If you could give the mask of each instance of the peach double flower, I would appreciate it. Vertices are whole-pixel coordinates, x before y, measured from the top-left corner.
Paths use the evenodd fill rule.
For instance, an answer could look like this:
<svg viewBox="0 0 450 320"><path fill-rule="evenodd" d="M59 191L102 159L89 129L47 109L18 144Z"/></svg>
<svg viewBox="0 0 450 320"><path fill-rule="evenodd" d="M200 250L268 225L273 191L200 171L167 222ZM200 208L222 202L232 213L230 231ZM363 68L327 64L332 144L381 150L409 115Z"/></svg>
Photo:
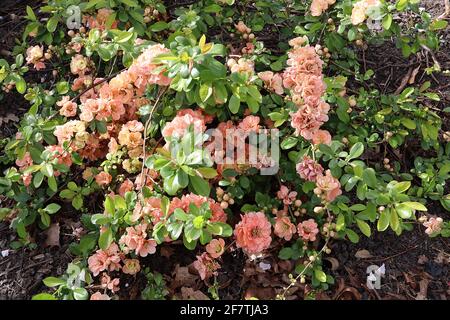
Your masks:
<svg viewBox="0 0 450 320"><path fill-rule="evenodd" d="M27 64L33 64L33 65L36 70L40 70L45 68L44 60L45 60L43 48L42 46L35 45L37 46L30 47L27 49L26 54L26 60Z"/></svg>
<svg viewBox="0 0 450 320"><path fill-rule="evenodd" d="M114 242L105 250L97 250L95 254L91 255L88 259L88 263L89 269L93 274L96 277L100 272L105 271L119 271L121 267L120 264L121 259L119 247Z"/></svg>
<svg viewBox="0 0 450 320"><path fill-rule="evenodd" d="M310 9L312 17L313 16L321 16L329 7L330 6L336 2L336 0L313 0Z"/></svg>
<svg viewBox="0 0 450 320"><path fill-rule="evenodd" d="M249 255L255 254L255 255L259 254L270 246L272 240L271 235L271 224L263 212L251 212L241 215L241 220L235 227L234 233L237 247L241 248Z"/></svg>
<svg viewBox="0 0 450 320"><path fill-rule="evenodd" d="M153 239L147 239L147 233L146 231L148 226L145 222L140 224L133 227L127 227L126 232L120 239L119 243L124 244L128 250L134 250L136 254L142 257L146 257L149 254L154 254L156 251L156 241Z"/></svg>

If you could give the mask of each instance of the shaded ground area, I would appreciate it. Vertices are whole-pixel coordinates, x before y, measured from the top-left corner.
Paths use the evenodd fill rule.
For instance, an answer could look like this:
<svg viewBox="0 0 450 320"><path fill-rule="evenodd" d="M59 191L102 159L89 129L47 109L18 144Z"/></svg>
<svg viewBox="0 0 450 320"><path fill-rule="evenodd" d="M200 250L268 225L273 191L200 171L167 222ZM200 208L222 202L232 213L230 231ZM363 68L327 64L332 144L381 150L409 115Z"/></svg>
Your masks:
<svg viewBox="0 0 450 320"><path fill-rule="evenodd" d="M336 279L336 284L329 290L319 295L318 299L449 299L450 263L450 241L442 238L431 239L423 233L423 227L419 226L412 232L406 232L399 237L389 232L375 234L369 239L362 237L358 244L341 241L332 243L332 251L325 263ZM70 223L64 221L70 214L60 216L60 246L45 247L46 236L35 232L36 248L9 250L9 243L15 239L14 234L5 223L0 223L0 250L5 256L0 255L0 299L28 299L33 295L45 289L42 283L43 278L62 274L72 259L67 247L72 240ZM276 259L276 252L256 264L247 262L240 250L225 254L221 270L217 278L218 296L223 299L238 299L252 295L262 299L272 299L289 281L286 274L293 271L293 263ZM421 69L417 77L417 84L429 79L443 100L434 107L441 108L450 103L450 91L449 78L441 75L433 77L425 75L423 69L429 66L430 57L404 59L394 45L388 43L380 47L361 52L360 57L367 67L374 69L380 92L392 93L397 90L408 72L420 65ZM205 285L188 266L195 260L195 253L187 252L180 244L160 247L158 253L146 259L144 264L152 270L162 273L167 281L170 296L205 298ZM24 13L27 4L35 8L41 1L25 1L3 0L0 9L0 49L10 51L14 45L14 38L20 36L25 23L19 16ZM19 94L9 93L0 102L0 138L14 135L18 119L27 110L28 104ZM128 277L120 280L128 285L121 293L121 299L137 299L146 284L145 276L141 275L136 278ZM366 267L384 264L387 271L381 282L381 290L369 290L366 286ZM450 32L443 35L442 50L435 55L443 69L450 69ZM424 4L435 17L443 12L443 1L425 0ZM299 284L294 289L293 298L302 297L306 286ZM430 211L440 216L449 217L439 205L434 205ZM450 119L444 119L444 131L450 129ZM412 150L407 156L415 157ZM183 287L189 285L190 291Z"/></svg>

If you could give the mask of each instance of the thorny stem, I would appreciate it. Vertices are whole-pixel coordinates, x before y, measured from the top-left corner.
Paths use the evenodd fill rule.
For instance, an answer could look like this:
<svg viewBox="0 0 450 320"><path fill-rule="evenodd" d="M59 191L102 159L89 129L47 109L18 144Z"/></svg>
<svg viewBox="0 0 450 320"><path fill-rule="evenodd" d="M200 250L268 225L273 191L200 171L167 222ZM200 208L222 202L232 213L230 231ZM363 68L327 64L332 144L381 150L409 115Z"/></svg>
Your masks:
<svg viewBox="0 0 450 320"><path fill-rule="evenodd" d="M142 191L143 186L146 184L147 176L144 176L145 163L146 157L146 145L148 129L154 112L162 97L165 93L167 91L167 87L164 87L160 92L158 95L156 100L151 110L148 118L144 126L143 150L143 161L141 169L141 186L140 191ZM155 183L156 183L151 177L150 178L154 184Z"/></svg>
<svg viewBox="0 0 450 320"><path fill-rule="evenodd" d="M288 291L292 286L298 282L298 281L304 274L313 263L317 261L317 259L327 247L330 240L330 235L328 235L323 246L320 251L313 255L314 259L309 261L305 266L302 272L301 272L290 282L289 286L285 287L283 293L279 296L283 299L285 299L285 297ZM327 213L328 217L331 217L329 210L327 208Z"/></svg>
<svg viewBox="0 0 450 320"><path fill-rule="evenodd" d="M296 278L294 278L289 285L285 288L283 293L280 297L285 298L286 295L288 290L301 278L311 265L315 262L317 257L321 255L322 252L326 249L329 242L330 237L328 237L324 245L319 252L317 252L314 256L313 255L314 259L313 261L309 261L307 265L306 264L302 272L298 274Z"/></svg>

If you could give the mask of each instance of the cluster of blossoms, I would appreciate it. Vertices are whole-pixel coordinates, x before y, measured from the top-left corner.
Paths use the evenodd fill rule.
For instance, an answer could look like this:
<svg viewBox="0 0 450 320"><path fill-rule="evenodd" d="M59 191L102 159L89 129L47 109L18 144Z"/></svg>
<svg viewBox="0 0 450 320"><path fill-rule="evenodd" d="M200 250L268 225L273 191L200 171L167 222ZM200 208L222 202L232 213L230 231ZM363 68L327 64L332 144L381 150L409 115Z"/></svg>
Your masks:
<svg viewBox="0 0 450 320"><path fill-rule="evenodd" d="M331 135L325 130L319 129L328 119L328 113L331 107L325 102L321 98L326 90L326 86L323 79L322 70L323 62L316 52L315 48L308 45L304 46L305 39L301 37L290 40L289 44L294 48L288 52L289 59L287 61L288 66L283 73L283 83L284 87L290 89L292 100L299 109L295 112L291 113L291 124L294 129L296 134L301 136L307 140L312 140L314 144L322 143L329 144L331 141Z"/></svg>
<svg viewBox="0 0 450 320"><path fill-rule="evenodd" d="M189 206L191 203L198 207L200 207L203 203L208 202L212 215L210 221L213 222L226 222L227 218L226 214L220 204L213 199L191 193L181 196L181 198L175 197L172 198L169 206L168 215L172 214L177 208L181 209L187 213L189 210ZM161 206L161 199L156 197L145 198L143 206L139 201L135 208L131 220L135 222L142 218L144 216L149 216L152 220L155 223L159 222L164 215Z"/></svg>
<svg viewBox="0 0 450 320"><path fill-rule="evenodd" d="M255 39L255 35L249 27L245 25L244 21L239 21L235 26L236 29L239 34L241 34L242 38L246 41L245 46L245 47L241 49L242 54L250 54L254 52L255 47L253 42L251 42Z"/></svg>
<svg viewBox="0 0 450 320"><path fill-rule="evenodd" d="M192 127L195 133L201 133L205 132L206 128L206 124L213 120L212 116L206 115L201 110L183 109L178 111L176 115L172 121L166 124L162 131L162 135L167 141L169 137L180 138L184 136L188 131L189 127L193 126Z"/></svg>
<svg viewBox="0 0 450 320"><path fill-rule="evenodd" d="M141 268L138 259L129 259L125 257L131 247L135 246L136 252L144 252L137 249L139 245L143 243L141 240L145 231L140 230L139 234L136 232L129 231L127 227L127 234L120 240L127 246L122 251L116 243L112 243L106 250L98 250L88 258L88 266L93 275L98 276L102 271L110 272L122 270L123 273L133 275L139 272ZM141 250L147 247L152 247L152 246L145 245L139 248ZM146 250L150 253L154 253L154 250Z"/></svg>
<svg viewBox="0 0 450 320"><path fill-rule="evenodd" d="M332 176L331 171L329 170L324 171L323 167L314 160L308 156L304 156L301 162L298 163L296 167L297 172L301 178L307 181L311 181L316 183L316 187L313 192L327 202L331 202L338 196L342 194L341 187L339 180Z"/></svg>
<svg viewBox="0 0 450 320"><path fill-rule="evenodd" d="M336 1L337 0L313 0L310 9L312 17L313 16L321 16L327 9L328 11L329 6L333 5Z"/></svg>
<svg viewBox="0 0 450 320"><path fill-rule="evenodd" d="M23 172L24 171L33 164L33 161L29 152L26 152L21 159L17 158L15 164L19 167L19 171ZM32 180L32 175L33 174L24 172L21 177L22 180L25 186L29 186L31 184Z"/></svg>
<svg viewBox="0 0 450 320"><path fill-rule="evenodd" d="M316 222L312 219L307 220L299 223L297 228L288 215L288 206L295 203L295 207L300 207L302 203L300 200L296 199L297 195L297 192L288 190L290 189L284 185L281 185L280 189L277 193L277 198L283 202L284 206L284 210L273 210L277 212L276 213L275 221L274 230L275 235L289 242L297 231L299 235L304 241L315 241L317 233L319 232Z"/></svg>
<svg viewBox="0 0 450 320"><path fill-rule="evenodd" d="M236 61L235 59L230 59L227 61L227 65L230 69L231 73L238 73L247 75L248 79L251 79L254 74L254 63L252 60L245 58L241 58Z"/></svg>
<svg viewBox="0 0 450 320"><path fill-rule="evenodd" d="M379 7L381 4L380 0L360 0L354 4L352 11L351 20L353 25L357 25L365 21L368 16L369 11Z"/></svg>
<svg viewBox="0 0 450 320"><path fill-rule="evenodd" d="M419 218L419 222L420 220L425 228L426 228L425 233L429 235L434 235L440 232L442 228L443 223L443 219L439 217L431 217L429 218L425 216Z"/></svg>
<svg viewBox="0 0 450 320"><path fill-rule="evenodd" d="M258 73L258 77L263 81L265 86L267 90L275 92L277 94L281 95L284 93L283 84L283 80L282 75L278 73L274 73L271 71L266 71Z"/></svg>
<svg viewBox="0 0 450 320"><path fill-rule="evenodd" d="M138 256L145 257L149 254L154 254L156 251L156 241L153 239L147 239L147 232L148 224L142 223L135 226L129 227L126 228L126 232L119 241L119 243L125 245L123 252L127 253L130 251L134 251Z"/></svg>
<svg viewBox="0 0 450 320"><path fill-rule="evenodd" d="M60 146L66 141L71 142L71 149L78 152L81 156L90 160L95 160L105 157L107 153L117 151L118 144L126 148L130 157L137 158L141 156L143 139L142 135L143 127L142 123L138 122L136 112L140 106L149 102L145 99L141 98L148 84L157 84L165 87L170 83L170 79L163 75L164 70L153 72L161 65L152 63L153 59L159 54L169 52L162 45L154 45L147 48L133 63L128 70L122 72L108 82L105 82L101 79L96 79L92 82L99 84L85 93L79 98L82 103L79 107L81 111L79 115L79 120L73 120L56 127L54 132ZM81 79L85 85L87 74L91 70L89 60L81 55L75 55L71 63L71 72L79 76L74 85ZM67 117L73 117L77 115L78 106L66 96L57 105L61 107L60 113ZM90 133L86 131L90 122L95 120L107 122L107 132L102 134L94 132Z"/></svg>
<svg viewBox="0 0 450 320"><path fill-rule="evenodd" d="M115 13L114 10L107 8L102 8L97 11L97 14L94 16L83 16L83 23L90 29L98 29L102 31L107 29L107 24L108 20L110 20L111 15ZM116 29L118 25L118 21L117 20L113 20L110 27L112 29Z"/></svg>
<svg viewBox="0 0 450 320"><path fill-rule="evenodd" d="M26 52L26 60L27 64L32 64L35 69L37 70L41 70L45 68L45 63L46 58L48 58L47 54L44 54L44 50L42 46L37 45L35 46L29 47Z"/></svg>
<svg viewBox="0 0 450 320"><path fill-rule="evenodd" d="M216 260L224 253L225 249L225 241L221 238L217 239L213 239L206 247L206 251L199 256L197 256L197 260L192 264L198 272L202 280L208 279L212 276L217 274L217 270L220 268L220 264Z"/></svg>

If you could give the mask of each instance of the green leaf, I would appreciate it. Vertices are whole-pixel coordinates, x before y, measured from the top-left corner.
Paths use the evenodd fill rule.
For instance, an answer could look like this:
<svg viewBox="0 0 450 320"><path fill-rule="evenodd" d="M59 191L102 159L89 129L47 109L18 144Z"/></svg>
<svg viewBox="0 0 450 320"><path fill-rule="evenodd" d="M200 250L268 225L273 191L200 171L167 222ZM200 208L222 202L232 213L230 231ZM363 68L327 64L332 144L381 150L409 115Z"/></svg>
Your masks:
<svg viewBox="0 0 450 320"><path fill-rule="evenodd" d="M40 172L38 172L34 175L33 180L33 184L35 188L39 188L43 181L44 177L44 175Z"/></svg>
<svg viewBox="0 0 450 320"><path fill-rule="evenodd" d="M217 171L213 168L205 167L201 167L203 168L198 168L197 170L203 177L207 179L211 179L217 176L218 175Z"/></svg>
<svg viewBox="0 0 450 320"><path fill-rule="evenodd" d="M336 223L336 231L339 231L345 228L345 218L343 214L341 212L338 216Z"/></svg>
<svg viewBox="0 0 450 320"><path fill-rule="evenodd" d="M50 294L46 293L39 293L41 294L34 295L32 298L32 300L57 300L57 298Z"/></svg>
<svg viewBox="0 0 450 320"><path fill-rule="evenodd" d="M387 14L383 19L382 23L383 27L385 30L389 30L392 24L393 18L391 14Z"/></svg>
<svg viewBox="0 0 450 320"><path fill-rule="evenodd" d="M105 230L100 234L98 244L99 242L99 246L102 250L106 250L110 246L113 241L113 236L111 228L106 228L106 230Z"/></svg>
<svg viewBox="0 0 450 320"><path fill-rule="evenodd" d="M240 100L237 96L233 95L232 95L229 101L229 106L228 104L230 111L234 114L235 114L239 111L240 105Z"/></svg>
<svg viewBox="0 0 450 320"><path fill-rule="evenodd" d="M46 227L49 227L51 222L51 219L49 215L45 212L41 212L40 215L42 224Z"/></svg>
<svg viewBox="0 0 450 320"><path fill-rule="evenodd" d="M104 206L107 213L111 215L114 215L115 211L115 206L113 198L109 196L107 196L104 202Z"/></svg>
<svg viewBox="0 0 450 320"><path fill-rule="evenodd" d="M445 20L436 20L432 22L430 26L430 30L435 31L444 29L448 26L448 22Z"/></svg>
<svg viewBox="0 0 450 320"><path fill-rule="evenodd" d="M384 231L388 228L390 220L390 210L391 209L387 208L381 212L379 219L377 223L377 230L380 231Z"/></svg>
<svg viewBox="0 0 450 320"><path fill-rule="evenodd" d="M390 212L390 227L391 227L393 231L397 231L399 229L400 225L400 223L398 215L396 210L394 209L393 208Z"/></svg>
<svg viewBox="0 0 450 320"><path fill-rule="evenodd" d="M196 194L201 195L208 197L210 193L210 186L208 182L202 178L198 176L191 176L189 177L190 183L191 185Z"/></svg>
<svg viewBox="0 0 450 320"><path fill-rule="evenodd" d="M289 247L284 247L286 248L281 249L278 256L280 259L287 260L291 259L291 258L293 254L293 249Z"/></svg>
<svg viewBox="0 0 450 320"><path fill-rule="evenodd" d="M49 214L53 214L57 212L61 209L61 206L55 203L50 203L52 204L47 205L45 209L44 210Z"/></svg>
<svg viewBox="0 0 450 320"><path fill-rule="evenodd" d="M76 288L74 289L73 290L73 295L75 300L87 300L89 296L89 295L86 289L84 288Z"/></svg>
<svg viewBox="0 0 450 320"><path fill-rule="evenodd" d="M17 92L21 93L19 94L24 94L26 91L27 85L25 81L22 77L18 77L18 78L15 83Z"/></svg>
<svg viewBox="0 0 450 320"><path fill-rule="evenodd" d="M174 216L177 220L186 221L189 219L189 215L185 213L182 209L178 208L177 207L174 211Z"/></svg>
<svg viewBox="0 0 450 320"><path fill-rule="evenodd" d="M423 211L428 211L426 207L422 204L418 202L403 202L402 205L404 205L414 210Z"/></svg>
<svg viewBox="0 0 450 320"><path fill-rule="evenodd" d="M374 189L377 187L377 180L375 170L371 168L366 168L363 172L362 179L363 177L363 182L369 186L370 187Z"/></svg>
<svg viewBox="0 0 450 320"><path fill-rule="evenodd" d="M393 186L393 190L397 191L398 193L402 193L406 191L410 188L411 184L411 182L409 181L403 181L398 183Z"/></svg>
<svg viewBox="0 0 450 320"><path fill-rule="evenodd" d="M316 269L315 268L314 273L315 277L321 282L326 282L326 278L327 279L326 275L322 270Z"/></svg>
<svg viewBox="0 0 450 320"><path fill-rule="evenodd" d="M54 277L48 277L44 279L43 278L43 283L48 287L54 287L65 284L66 282L64 280Z"/></svg>
<svg viewBox="0 0 450 320"><path fill-rule="evenodd" d="M359 219L356 219L356 222L358 226L361 231L365 236L370 237L371 235L371 229L369 225L364 221Z"/></svg>
<svg viewBox="0 0 450 320"><path fill-rule="evenodd" d="M411 208L403 204L400 204L395 207L396 211L400 217L404 219L410 219L413 213Z"/></svg>
<svg viewBox="0 0 450 320"><path fill-rule="evenodd" d="M32 21L36 21L37 19L35 14L33 10L30 6L27 5L26 9L27 15L28 18Z"/></svg>
<svg viewBox="0 0 450 320"><path fill-rule="evenodd" d="M350 229L346 229L346 234L349 239L352 243L357 243L359 242L359 238L358 234L357 234L352 230Z"/></svg>
<svg viewBox="0 0 450 320"><path fill-rule="evenodd" d="M352 146L350 150L349 154L347 158L349 160L356 158L360 156L361 156L364 151L364 147L363 143L359 142L358 142Z"/></svg>
<svg viewBox="0 0 450 320"><path fill-rule="evenodd" d="M168 28L169 26L169 24L167 22L163 21L158 21L150 26L150 30L154 32L159 32Z"/></svg>
<svg viewBox="0 0 450 320"><path fill-rule="evenodd" d="M56 192L58 188L57 185L56 178L53 176L52 176L48 178L48 185L51 191Z"/></svg>
<svg viewBox="0 0 450 320"><path fill-rule="evenodd" d="M80 210L83 206L84 201L82 196L78 194L73 199L71 203L73 207L77 210Z"/></svg>
<svg viewBox="0 0 450 320"><path fill-rule="evenodd" d="M48 31L51 33L55 32L56 29L58 24L59 18L58 16L53 16L47 21L47 25L46 26Z"/></svg>
<svg viewBox="0 0 450 320"><path fill-rule="evenodd" d="M199 96L202 102L206 102L212 94L213 93L213 89L210 83L205 83L201 85L199 91Z"/></svg>
<svg viewBox="0 0 450 320"><path fill-rule="evenodd" d="M48 177L52 177L54 173L53 166L49 163L45 163L41 168L41 173Z"/></svg>

